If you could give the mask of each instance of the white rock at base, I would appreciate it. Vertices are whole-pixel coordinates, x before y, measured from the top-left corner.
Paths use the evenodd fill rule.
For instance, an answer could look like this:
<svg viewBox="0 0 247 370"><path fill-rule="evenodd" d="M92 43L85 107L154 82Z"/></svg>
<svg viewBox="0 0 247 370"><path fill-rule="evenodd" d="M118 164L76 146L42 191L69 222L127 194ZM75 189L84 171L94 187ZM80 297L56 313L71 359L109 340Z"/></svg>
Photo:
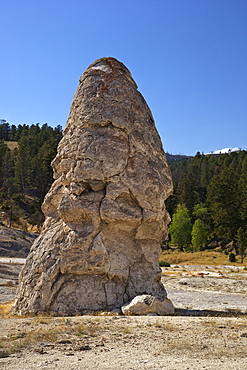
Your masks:
<svg viewBox="0 0 247 370"><path fill-rule="evenodd" d="M167 298L161 301L158 298L151 295L143 294L145 295L139 295L135 297L132 301L122 306L121 309L124 315L128 316L135 315L158 315L162 316L163 315L174 314L175 310L173 305L171 301Z"/></svg>

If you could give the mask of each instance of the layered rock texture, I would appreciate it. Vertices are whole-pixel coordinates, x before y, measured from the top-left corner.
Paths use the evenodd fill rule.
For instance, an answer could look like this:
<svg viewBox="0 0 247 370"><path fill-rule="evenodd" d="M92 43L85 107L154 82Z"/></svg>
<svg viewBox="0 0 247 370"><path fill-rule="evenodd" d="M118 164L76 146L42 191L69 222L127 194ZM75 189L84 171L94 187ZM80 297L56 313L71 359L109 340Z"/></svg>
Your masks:
<svg viewBox="0 0 247 370"><path fill-rule="evenodd" d="M56 156L52 163L55 180L44 201L43 208L46 218L41 234L33 245L21 274L18 295L13 312L55 312L61 314L75 314L90 310L108 310L120 307L138 295L147 294L154 296L161 300L166 299L166 292L160 281L161 271L158 263L161 239L166 236L169 219L164 202L172 191L172 182L161 141L156 129L152 115L145 101L126 67L114 58L103 58L92 63L82 75L72 103L71 110Z"/></svg>

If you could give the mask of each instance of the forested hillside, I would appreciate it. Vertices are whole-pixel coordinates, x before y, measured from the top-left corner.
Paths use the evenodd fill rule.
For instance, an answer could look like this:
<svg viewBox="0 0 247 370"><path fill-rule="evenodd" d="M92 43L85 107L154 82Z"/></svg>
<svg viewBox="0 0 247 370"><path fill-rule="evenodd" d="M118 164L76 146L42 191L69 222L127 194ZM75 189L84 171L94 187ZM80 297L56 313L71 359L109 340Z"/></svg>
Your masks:
<svg viewBox="0 0 247 370"><path fill-rule="evenodd" d="M40 208L44 197L50 186L53 180L52 171L50 164L56 153L57 146L62 134L62 127L58 126L55 128L50 127L46 124L41 125L11 125L3 119L0 122L0 208L1 216L0 221L4 224L10 227L14 225L24 229L31 225L36 225L40 227L43 221L43 215Z"/></svg>
<svg viewBox="0 0 247 370"><path fill-rule="evenodd" d="M179 160L170 163L174 185L174 194L166 202L167 208L173 219L170 229L172 237L172 243L179 244L176 238L174 228L178 231L179 223L179 215L183 221L187 218L187 224L183 225L183 229L179 232L180 236L187 232L187 241L182 243L181 248L193 245L195 249L201 249L213 241L220 242L222 246L232 241L240 244L246 243L247 219L247 151L240 151L227 154L215 155L202 155L199 153L194 157L182 158ZM200 242L195 242L201 234Z"/></svg>

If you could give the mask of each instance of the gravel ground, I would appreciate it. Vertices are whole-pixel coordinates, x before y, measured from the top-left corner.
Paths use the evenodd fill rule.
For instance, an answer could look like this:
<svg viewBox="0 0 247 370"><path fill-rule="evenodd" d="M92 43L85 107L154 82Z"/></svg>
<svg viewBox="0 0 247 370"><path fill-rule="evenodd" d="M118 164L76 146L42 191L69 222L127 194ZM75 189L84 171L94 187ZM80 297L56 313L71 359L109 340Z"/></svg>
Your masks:
<svg viewBox="0 0 247 370"><path fill-rule="evenodd" d="M242 268L233 268L230 266L217 266L215 267L207 266L205 270L205 266L175 266L163 269L162 281L166 288L169 297L172 301L175 307L179 309L198 310L206 310L224 312L236 312L247 313L247 271Z"/></svg>
<svg viewBox="0 0 247 370"><path fill-rule="evenodd" d="M199 370L203 369L242 370L247 368L246 350L247 342L247 318L197 317L179 317L175 316L167 317L125 317L121 316L107 317L84 316L69 318L48 318L4 319L0 321L0 335L4 336L5 344L9 342L8 357L0 358L0 368L4 370L25 370L38 369L89 370L93 369L106 370L164 369L171 370L181 370L188 369ZM11 343L13 349L18 351L11 355ZM26 347L21 350L21 343L25 343Z"/></svg>
<svg viewBox="0 0 247 370"><path fill-rule="evenodd" d="M40 317L30 318L2 317L0 321L0 368L4 370L60 369L67 370L115 370L162 369L171 370L200 369L243 370L247 368L247 299L247 271L230 267L180 266L173 266L169 268L163 268L162 280L176 309L176 316L150 317L102 316L62 317ZM0 262L0 297L2 302L14 299L15 295L17 277L22 265Z"/></svg>

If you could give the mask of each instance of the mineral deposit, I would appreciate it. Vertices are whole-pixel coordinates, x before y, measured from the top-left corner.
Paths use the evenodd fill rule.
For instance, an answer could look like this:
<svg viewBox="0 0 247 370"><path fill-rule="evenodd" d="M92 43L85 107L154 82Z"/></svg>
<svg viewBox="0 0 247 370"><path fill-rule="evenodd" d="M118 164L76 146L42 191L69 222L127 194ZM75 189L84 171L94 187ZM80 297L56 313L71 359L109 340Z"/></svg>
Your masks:
<svg viewBox="0 0 247 370"><path fill-rule="evenodd" d="M172 191L172 180L161 141L156 129L152 115L129 71L123 64L113 58L102 58L91 64L82 75L72 103L70 114L52 166L54 171L54 182L46 196L43 205L43 211L46 217L42 232L33 245L21 274L18 295L13 312L22 313L54 312L58 314L71 314L82 313L89 310L108 310L119 308L136 296L146 294L151 295L162 301L166 298L166 292L160 281L161 270L158 264L161 240L166 237L169 218L164 202Z"/></svg>

